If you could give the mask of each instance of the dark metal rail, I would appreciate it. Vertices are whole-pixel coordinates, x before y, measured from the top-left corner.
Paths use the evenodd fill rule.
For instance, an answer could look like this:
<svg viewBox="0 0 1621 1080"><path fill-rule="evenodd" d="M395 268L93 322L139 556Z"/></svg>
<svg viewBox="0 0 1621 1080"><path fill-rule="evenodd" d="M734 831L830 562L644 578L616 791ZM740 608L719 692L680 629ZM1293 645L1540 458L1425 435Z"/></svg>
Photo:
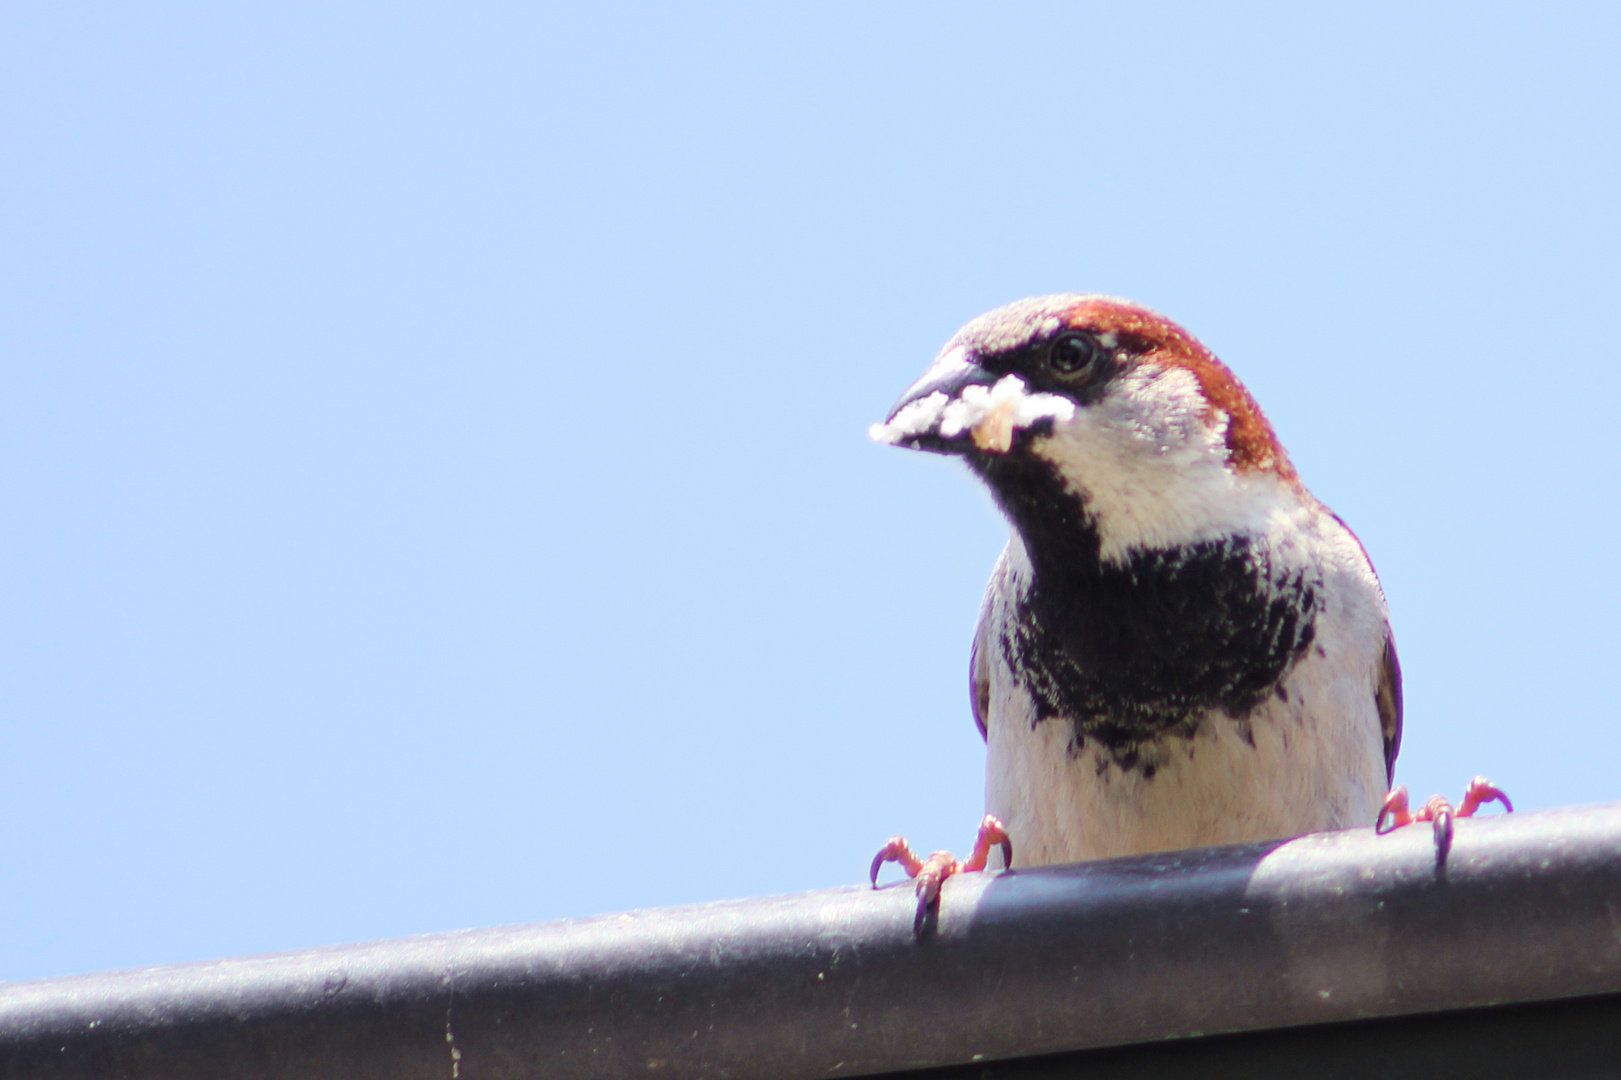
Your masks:
<svg viewBox="0 0 1621 1080"><path fill-rule="evenodd" d="M1416 825L1379 838L1366 829L1300 839L951 879L937 917L916 936L911 888L852 888L127 972L0 985L0 1074L48 1077L190 1077L749 1078L792 1080L983 1063L982 1072L1015 1075L997 1061L1106 1046L1621 993L1621 803L1461 821L1445 869L1437 868L1430 828ZM1621 1012L1612 1002L1570 1004L1599 1012L1607 1031Z"/></svg>

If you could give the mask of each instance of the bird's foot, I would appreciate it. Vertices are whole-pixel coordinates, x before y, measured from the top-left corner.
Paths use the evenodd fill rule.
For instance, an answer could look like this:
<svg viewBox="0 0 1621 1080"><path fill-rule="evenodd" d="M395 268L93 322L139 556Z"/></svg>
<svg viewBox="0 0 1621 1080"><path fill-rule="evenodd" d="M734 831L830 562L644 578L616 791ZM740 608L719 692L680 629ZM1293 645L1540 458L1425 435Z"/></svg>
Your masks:
<svg viewBox="0 0 1621 1080"><path fill-rule="evenodd" d="M1507 795L1483 776L1477 776L1469 783L1461 804L1455 809L1440 795L1433 796L1415 812L1410 812L1408 791L1402 784L1389 791L1375 824L1376 833L1383 834L1405 825L1426 821L1433 822L1438 867L1444 867L1452 843L1454 817L1472 817L1485 802L1500 801L1508 813L1514 809Z"/></svg>
<svg viewBox="0 0 1621 1080"><path fill-rule="evenodd" d="M914 929L920 928L928 911L934 908L937 903L941 887L947 878L957 873L978 871L985 868L992 845L1001 846L1005 866L1011 867L1013 854L1011 841L1002 823L995 816L987 814L981 823L973 850L968 860L958 861L950 851L936 851L924 860L917 856L903 837L893 835L872 860L870 871L871 882L876 888L879 872L886 862L897 862L915 880L918 899L918 918Z"/></svg>

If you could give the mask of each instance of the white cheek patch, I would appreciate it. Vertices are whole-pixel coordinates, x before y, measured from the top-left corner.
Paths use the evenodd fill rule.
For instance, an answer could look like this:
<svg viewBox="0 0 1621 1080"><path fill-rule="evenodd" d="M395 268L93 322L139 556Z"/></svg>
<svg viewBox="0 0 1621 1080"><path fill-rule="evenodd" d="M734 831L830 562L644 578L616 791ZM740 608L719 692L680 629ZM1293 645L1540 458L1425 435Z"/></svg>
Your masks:
<svg viewBox="0 0 1621 1080"><path fill-rule="evenodd" d="M1031 445L1034 453L1055 465L1071 491L1084 498L1097 524L1103 559L1122 562L1132 550L1170 547L1240 533L1264 531L1278 516L1298 513L1302 504L1285 482L1272 472L1239 475L1231 466L1226 441L1227 417L1217 412L1213 417L1196 379L1185 370L1143 365L1122 378L1106 397Z"/></svg>
<svg viewBox="0 0 1621 1080"><path fill-rule="evenodd" d="M1004 376L994 386L970 385L954 401L939 391L903 406L889 422L870 426L868 436L879 443L896 444L928 433L950 440L969 434L980 449L1004 454L1011 448L1016 432L1046 419L1064 423L1074 417L1077 405L1065 396L1041 392L1030 393L1022 379L1012 374Z"/></svg>

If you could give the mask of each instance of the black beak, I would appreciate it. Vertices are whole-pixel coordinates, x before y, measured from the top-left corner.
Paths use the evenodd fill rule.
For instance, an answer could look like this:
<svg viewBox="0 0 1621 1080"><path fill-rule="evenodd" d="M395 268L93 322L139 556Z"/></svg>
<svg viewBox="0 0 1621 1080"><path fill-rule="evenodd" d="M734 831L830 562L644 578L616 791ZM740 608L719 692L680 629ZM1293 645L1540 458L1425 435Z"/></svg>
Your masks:
<svg viewBox="0 0 1621 1080"><path fill-rule="evenodd" d="M943 436L942 429L946 407L959 400L964 390L972 386L991 387L997 377L969 359L961 347L944 352L929 370L902 394L890 411L885 423L871 427L870 433L874 440L913 449L946 454L963 454L975 449L969 430L962 427Z"/></svg>

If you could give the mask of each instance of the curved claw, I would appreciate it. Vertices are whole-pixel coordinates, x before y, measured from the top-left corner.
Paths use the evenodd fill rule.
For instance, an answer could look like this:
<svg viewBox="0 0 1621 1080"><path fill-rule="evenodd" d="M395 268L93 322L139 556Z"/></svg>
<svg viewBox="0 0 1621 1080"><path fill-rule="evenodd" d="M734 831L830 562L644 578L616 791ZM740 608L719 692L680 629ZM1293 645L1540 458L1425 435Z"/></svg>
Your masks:
<svg viewBox="0 0 1621 1080"><path fill-rule="evenodd" d="M921 909L932 908L937 903L941 887L945 879L961 870L963 865L948 851L938 851L930 855L916 875L916 891Z"/></svg>
<svg viewBox="0 0 1621 1080"><path fill-rule="evenodd" d="M1000 846L1004 857L1004 868L1012 868L1013 849L1011 840L1002 822L993 815L987 813L981 822L973 851L968 860L960 865L959 870L966 871L975 871L983 869L987 865L990 848L994 845Z"/></svg>
<svg viewBox="0 0 1621 1080"><path fill-rule="evenodd" d="M1439 796L1435 796L1426 805L1425 809L1433 823L1434 838L1436 847L1436 859L1438 867L1445 865L1453 840L1453 808Z"/></svg>
<svg viewBox="0 0 1621 1080"><path fill-rule="evenodd" d="M900 863L910 877L917 877L925 864L916 856L903 836L896 835L891 837L873 859L870 868L870 879L872 886L876 888L878 876L883 865L891 861Z"/></svg>
<svg viewBox="0 0 1621 1080"><path fill-rule="evenodd" d="M1458 812L1459 816L1467 817L1472 816L1479 807L1489 802L1496 801L1502 804L1506 812L1513 812L1513 807L1508 795L1482 775L1477 775L1470 782Z"/></svg>
<svg viewBox="0 0 1621 1080"><path fill-rule="evenodd" d="M1375 823L1376 834L1382 835L1396 828L1410 823L1414 820L1409 811L1409 795L1405 785L1398 785L1387 794Z"/></svg>

